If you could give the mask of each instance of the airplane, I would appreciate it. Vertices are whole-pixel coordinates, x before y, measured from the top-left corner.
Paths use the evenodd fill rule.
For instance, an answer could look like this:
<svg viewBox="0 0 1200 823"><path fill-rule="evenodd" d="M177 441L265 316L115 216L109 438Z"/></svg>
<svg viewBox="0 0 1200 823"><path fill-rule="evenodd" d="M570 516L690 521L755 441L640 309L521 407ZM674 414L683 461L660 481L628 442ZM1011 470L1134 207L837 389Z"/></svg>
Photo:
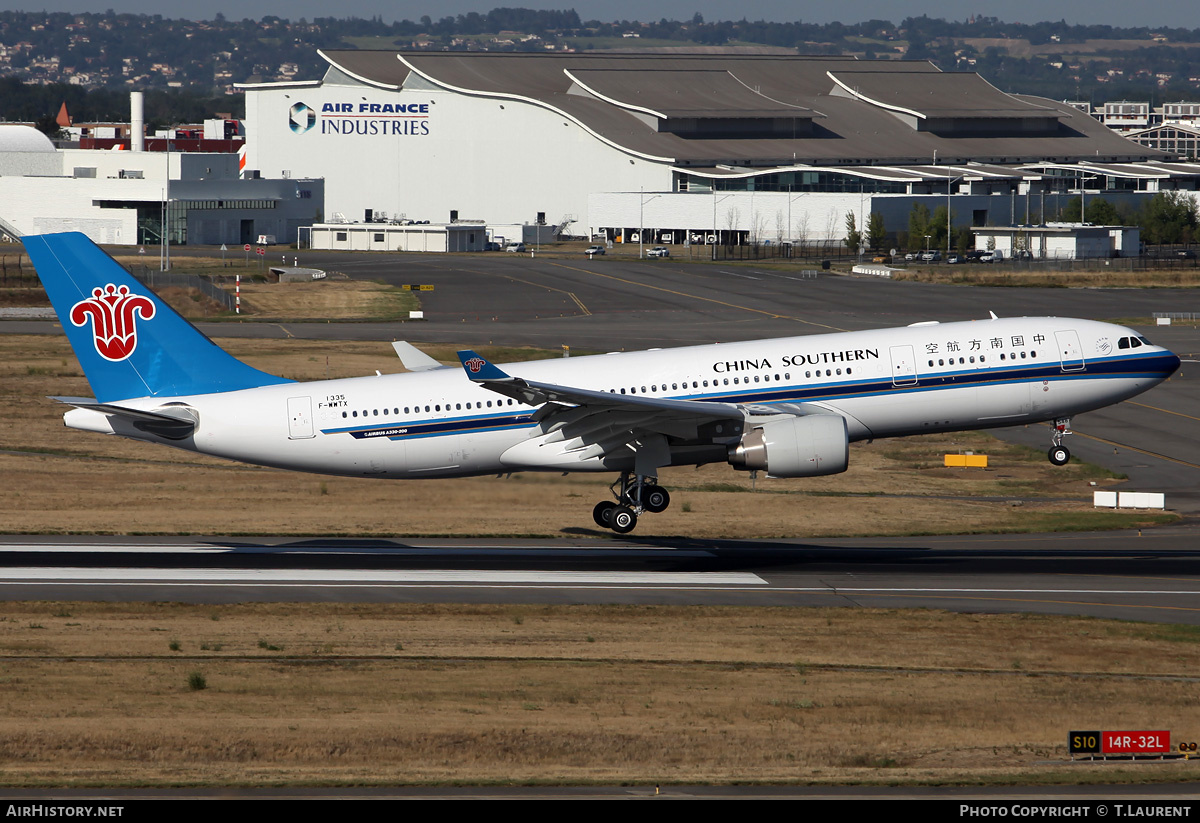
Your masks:
<svg viewBox="0 0 1200 823"><path fill-rule="evenodd" d="M593 521L620 534L631 532L640 517L667 509L671 494L657 482L661 467L721 463L775 477L814 477L846 471L851 442L927 433L959 431L1053 421L1049 461L1060 466L1071 459L1064 442L1072 416L1134 397L1166 379L1180 366L1179 357L1128 328L1096 321L1051 317L991 318L965 322L922 322L907 327L616 353L498 365L467 349L458 353L461 368L444 366L405 342L393 344L408 373L298 383L251 367L222 350L81 233L29 236L22 239L96 397L53 397L73 408L63 415L69 428L131 438L259 465L324 474L382 478L443 478L528 471L617 472L611 499L594 506Z"/></svg>

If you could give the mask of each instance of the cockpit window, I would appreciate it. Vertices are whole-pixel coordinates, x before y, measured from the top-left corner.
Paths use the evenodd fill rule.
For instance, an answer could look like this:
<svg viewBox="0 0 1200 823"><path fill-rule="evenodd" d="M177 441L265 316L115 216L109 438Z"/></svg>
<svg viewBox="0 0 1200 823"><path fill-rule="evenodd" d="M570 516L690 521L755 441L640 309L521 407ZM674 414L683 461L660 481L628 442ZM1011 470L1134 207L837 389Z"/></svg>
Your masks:
<svg viewBox="0 0 1200 823"><path fill-rule="evenodd" d="M1144 336L1122 337L1118 342L1118 349L1138 348L1144 345L1149 346L1154 345L1145 337Z"/></svg>

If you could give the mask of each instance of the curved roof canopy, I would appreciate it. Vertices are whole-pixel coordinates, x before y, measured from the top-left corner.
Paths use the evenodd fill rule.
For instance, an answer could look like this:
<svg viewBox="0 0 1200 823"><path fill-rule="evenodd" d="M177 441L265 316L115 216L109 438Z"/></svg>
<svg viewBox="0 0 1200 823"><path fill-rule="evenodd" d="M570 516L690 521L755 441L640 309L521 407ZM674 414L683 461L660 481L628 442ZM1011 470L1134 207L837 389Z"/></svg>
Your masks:
<svg viewBox="0 0 1200 823"><path fill-rule="evenodd" d="M940 163L1016 164L1038 162L1139 162L1167 158L1167 154L1130 142L1066 103L1003 93L975 73L944 73L926 61L860 61L853 58L763 55L591 54L528 54L461 52L409 52L336 50L320 53L332 66L330 77L350 78L383 89L439 88L467 95L522 101L552 110L625 152L686 167L731 166L761 168L798 165L849 166L922 164L936 157Z"/></svg>

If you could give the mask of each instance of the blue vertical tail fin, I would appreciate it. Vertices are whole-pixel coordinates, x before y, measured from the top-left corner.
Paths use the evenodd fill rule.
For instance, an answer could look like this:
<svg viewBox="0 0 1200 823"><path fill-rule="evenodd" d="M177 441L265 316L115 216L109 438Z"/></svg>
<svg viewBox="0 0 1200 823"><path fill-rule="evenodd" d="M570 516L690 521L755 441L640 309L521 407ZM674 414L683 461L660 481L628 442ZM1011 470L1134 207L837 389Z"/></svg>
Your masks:
<svg viewBox="0 0 1200 823"><path fill-rule="evenodd" d="M146 396L176 396L231 391L292 381L254 369L226 353L80 232L23 237L23 243L97 399L104 403Z"/></svg>

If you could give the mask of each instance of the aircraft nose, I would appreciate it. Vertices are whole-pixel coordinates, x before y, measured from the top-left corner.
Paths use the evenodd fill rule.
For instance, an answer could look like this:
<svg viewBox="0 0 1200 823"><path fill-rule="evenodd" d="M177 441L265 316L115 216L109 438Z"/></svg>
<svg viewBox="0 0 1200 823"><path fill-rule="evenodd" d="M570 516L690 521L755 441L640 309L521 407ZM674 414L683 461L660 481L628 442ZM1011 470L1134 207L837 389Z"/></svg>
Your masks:
<svg viewBox="0 0 1200 823"><path fill-rule="evenodd" d="M1179 356L1169 351L1166 360L1165 376L1169 376L1175 373L1179 368L1181 364L1181 360Z"/></svg>

